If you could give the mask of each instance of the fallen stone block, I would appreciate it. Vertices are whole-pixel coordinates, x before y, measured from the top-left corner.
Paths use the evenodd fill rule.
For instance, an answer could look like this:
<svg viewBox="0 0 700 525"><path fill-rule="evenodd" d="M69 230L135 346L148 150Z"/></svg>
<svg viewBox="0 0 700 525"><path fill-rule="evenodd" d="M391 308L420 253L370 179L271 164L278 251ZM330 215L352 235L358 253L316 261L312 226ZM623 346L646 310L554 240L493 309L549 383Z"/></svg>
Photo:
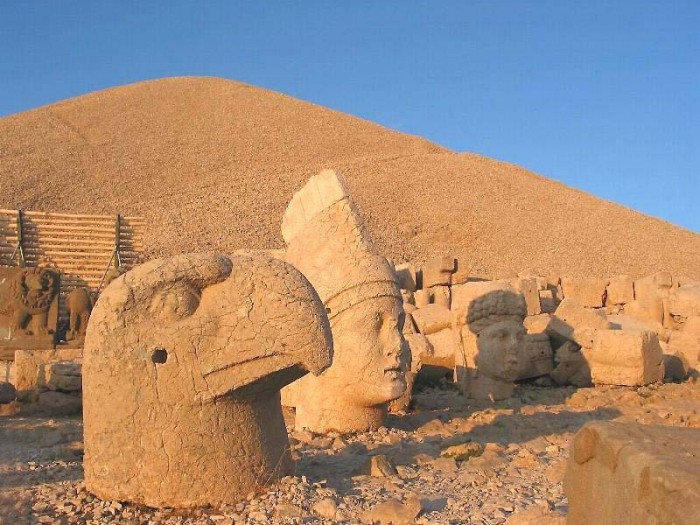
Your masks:
<svg viewBox="0 0 700 525"><path fill-rule="evenodd" d="M469 281L470 273L471 268L466 265L463 260L455 259L455 270L451 278L451 285L467 283Z"/></svg>
<svg viewBox="0 0 700 525"><path fill-rule="evenodd" d="M431 259L422 267L422 288L427 289L435 286L452 284L451 280L452 274L456 268L456 259L444 256Z"/></svg>
<svg viewBox="0 0 700 525"><path fill-rule="evenodd" d="M527 315L536 315L542 312L540 300L540 292L538 288L537 280L534 278L519 278L511 280L511 285L515 290L519 292L524 296L527 308Z"/></svg>
<svg viewBox="0 0 700 525"><path fill-rule="evenodd" d="M555 363L555 367L549 375L556 384L560 386L569 385L581 387L587 387L592 385L591 374L590 368L586 359L581 351L581 347L572 341L567 341L555 351L554 355Z"/></svg>
<svg viewBox="0 0 700 525"><path fill-rule="evenodd" d="M547 289L548 283L548 279L535 270L530 269L518 273L517 276L521 279L534 279L536 282L538 291L541 291Z"/></svg>
<svg viewBox="0 0 700 525"><path fill-rule="evenodd" d="M555 299L555 295L553 291L549 289L545 289L538 292L540 303L540 309L542 313L553 313L556 309L558 305L558 301Z"/></svg>
<svg viewBox="0 0 700 525"><path fill-rule="evenodd" d="M600 308L604 306L605 302L606 285L607 283L605 279L592 277L588 278L579 278L561 277L561 284L562 290L565 299L573 299L577 301L585 307L594 308Z"/></svg>
<svg viewBox="0 0 700 525"><path fill-rule="evenodd" d="M522 355L519 360L520 365L518 374L516 380L522 380L534 378L549 374L554 368L553 352L551 346L549 336L545 333L537 334L525 334L523 342L523 350Z"/></svg>
<svg viewBox="0 0 700 525"><path fill-rule="evenodd" d="M684 369L684 376L700 373L700 316L693 316L688 318L682 327L678 330L672 330L668 345L668 354L677 358Z"/></svg>
<svg viewBox="0 0 700 525"><path fill-rule="evenodd" d="M607 285L606 306L611 305L622 305L634 301L634 280L628 275L620 275L610 278Z"/></svg>
<svg viewBox="0 0 700 525"><path fill-rule="evenodd" d="M545 313L526 317L523 324L527 331L527 332L531 334L536 333L542 333L546 332L547 327L551 321L551 315Z"/></svg>
<svg viewBox="0 0 700 525"><path fill-rule="evenodd" d="M404 310L405 318L402 332L406 337L406 335L418 333L417 327L413 318L413 314L416 310L415 306L410 310L406 308L407 304L404 304Z"/></svg>
<svg viewBox="0 0 700 525"><path fill-rule="evenodd" d="M413 292L417 289L416 284L416 268L410 263L404 263L396 266L395 271L400 289Z"/></svg>
<svg viewBox="0 0 700 525"><path fill-rule="evenodd" d="M457 337L452 329L447 328L438 332L430 334L426 336L433 350L432 356L427 356L423 360L423 364L430 364L433 366L443 366L450 369L454 369L455 355L457 348Z"/></svg>
<svg viewBox="0 0 700 525"><path fill-rule="evenodd" d="M575 435L571 447L564 484L564 490L569 503L567 525L613 524L620 525L672 524L677 525L698 524L700 508L700 429L596 421L587 424Z"/></svg>
<svg viewBox="0 0 700 525"><path fill-rule="evenodd" d="M28 402L36 402L40 391L46 387L46 372L48 365L58 362L79 362L82 358L82 349L49 349L45 350L19 350L15 351L14 384L18 392L18 400Z"/></svg>
<svg viewBox="0 0 700 525"><path fill-rule="evenodd" d="M593 345L589 348L582 348L583 355L586 359L591 370L591 377L594 384L634 386L644 385L660 381L664 378L663 353L656 333L649 331L637 332L622 330L596 330L593 339Z"/></svg>
<svg viewBox="0 0 700 525"><path fill-rule="evenodd" d="M668 272L659 272L659 273L639 279L634 282L635 301L628 303L625 307L625 313L631 315L657 323L661 324L663 320L664 309L663 302L669 295L673 287L673 282L672 275Z"/></svg>
<svg viewBox="0 0 700 525"><path fill-rule="evenodd" d="M81 397L78 395L52 391L39 393L38 400L39 408L48 415L59 416L72 415L81 413L82 407Z"/></svg>
<svg viewBox="0 0 700 525"><path fill-rule="evenodd" d="M700 316L700 283L691 283L671 290L668 296L664 302L664 326L678 328L690 317L696 316Z"/></svg>
<svg viewBox="0 0 700 525"><path fill-rule="evenodd" d="M429 304L416 310L411 314L415 322L419 332L424 335L433 334L451 326L451 315L450 310L439 304Z"/></svg>
<svg viewBox="0 0 700 525"><path fill-rule="evenodd" d="M16 400L17 396L17 392L14 386L7 382L0 382L0 404L8 404Z"/></svg>
<svg viewBox="0 0 700 525"><path fill-rule="evenodd" d="M435 286L430 289L432 296L432 300L433 304L439 305L449 310L451 303L451 290L449 286Z"/></svg>
<svg viewBox="0 0 700 525"><path fill-rule="evenodd" d="M581 346L590 346L595 330L605 330L611 327L603 310L597 310L586 308L580 303L573 299L566 298L560 304L554 314L547 328L547 332L557 346L568 340L574 341Z"/></svg>
<svg viewBox="0 0 700 525"><path fill-rule="evenodd" d="M80 391L82 387L81 366L79 363L71 362L59 362L46 365L45 370L45 380L46 388L50 390L66 392L76 392Z"/></svg>
<svg viewBox="0 0 700 525"><path fill-rule="evenodd" d="M423 308L431 303L432 294L430 290L416 290L413 295L414 301L415 306L419 309Z"/></svg>

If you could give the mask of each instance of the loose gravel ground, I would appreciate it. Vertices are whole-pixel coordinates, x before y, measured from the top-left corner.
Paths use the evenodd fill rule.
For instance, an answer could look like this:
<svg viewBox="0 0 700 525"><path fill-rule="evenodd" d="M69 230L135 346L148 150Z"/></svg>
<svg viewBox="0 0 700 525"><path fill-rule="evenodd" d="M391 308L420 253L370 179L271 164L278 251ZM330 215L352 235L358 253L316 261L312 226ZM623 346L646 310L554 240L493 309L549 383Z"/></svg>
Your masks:
<svg viewBox="0 0 700 525"><path fill-rule="evenodd" d="M415 408L406 415L391 415L385 428L365 434L320 436L305 432L291 432L290 440L297 463L297 476L287 478L236 505L188 510L152 509L114 501L101 501L87 492L82 479L82 421L78 418L7 417L0 419L0 524L153 524L366 523L382 518L382 502L396 500L406 509L419 502L416 523L491 525L518 523L525 510L539 509L546 515L538 523L561 523L568 507L562 485L570 437L589 420L636 421L649 424L700 427L700 384L688 383L632 388L612 387L579 389L520 386L513 398L494 404L467 400L449 386L425 388L415 395ZM388 470L371 476L369 466L371 456L384 456Z"/></svg>

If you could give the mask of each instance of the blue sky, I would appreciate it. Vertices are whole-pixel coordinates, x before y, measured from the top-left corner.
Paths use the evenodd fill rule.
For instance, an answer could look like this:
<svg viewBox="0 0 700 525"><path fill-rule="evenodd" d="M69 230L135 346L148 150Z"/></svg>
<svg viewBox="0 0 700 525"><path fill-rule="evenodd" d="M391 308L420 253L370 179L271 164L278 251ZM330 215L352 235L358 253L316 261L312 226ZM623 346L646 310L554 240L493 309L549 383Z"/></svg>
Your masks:
<svg viewBox="0 0 700 525"><path fill-rule="evenodd" d="M165 76L210 75L243 81L356 115L404 132L420 135L455 150L475 152L525 166L543 175L685 227L700 233L700 1L467 0L450 2L373 1L147 2L9 2L0 2L0 117L102 88Z"/></svg>

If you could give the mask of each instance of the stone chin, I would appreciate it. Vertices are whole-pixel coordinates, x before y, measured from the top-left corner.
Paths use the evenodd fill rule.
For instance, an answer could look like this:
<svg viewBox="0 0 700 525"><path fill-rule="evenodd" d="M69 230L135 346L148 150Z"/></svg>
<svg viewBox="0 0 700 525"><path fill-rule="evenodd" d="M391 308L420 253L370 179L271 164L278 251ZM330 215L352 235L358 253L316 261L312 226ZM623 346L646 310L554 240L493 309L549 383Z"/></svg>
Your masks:
<svg viewBox="0 0 700 525"><path fill-rule="evenodd" d="M407 385L404 372L399 370L392 370L386 374L387 379L386 383L382 384L382 390L384 394L384 398L380 403L390 402L402 396L406 392Z"/></svg>

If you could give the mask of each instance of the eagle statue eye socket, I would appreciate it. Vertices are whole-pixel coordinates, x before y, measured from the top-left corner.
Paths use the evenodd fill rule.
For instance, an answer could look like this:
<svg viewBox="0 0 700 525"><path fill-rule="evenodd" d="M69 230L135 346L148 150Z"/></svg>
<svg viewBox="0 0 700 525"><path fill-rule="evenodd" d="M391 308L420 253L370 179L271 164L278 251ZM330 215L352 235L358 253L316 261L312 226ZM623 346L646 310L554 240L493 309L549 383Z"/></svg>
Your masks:
<svg viewBox="0 0 700 525"><path fill-rule="evenodd" d="M190 316L196 311L199 306L201 298L201 290L188 284L174 283L154 294L147 311L155 318L162 321L177 321Z"/></svg>
<svg viewBox="0 0 700 525"><path fill-rule="evenodd" d="M151 355L152 362L156 364L163 364L167 362L168 355L167 351L163 348L158 347L153 349Z"/></svg>

